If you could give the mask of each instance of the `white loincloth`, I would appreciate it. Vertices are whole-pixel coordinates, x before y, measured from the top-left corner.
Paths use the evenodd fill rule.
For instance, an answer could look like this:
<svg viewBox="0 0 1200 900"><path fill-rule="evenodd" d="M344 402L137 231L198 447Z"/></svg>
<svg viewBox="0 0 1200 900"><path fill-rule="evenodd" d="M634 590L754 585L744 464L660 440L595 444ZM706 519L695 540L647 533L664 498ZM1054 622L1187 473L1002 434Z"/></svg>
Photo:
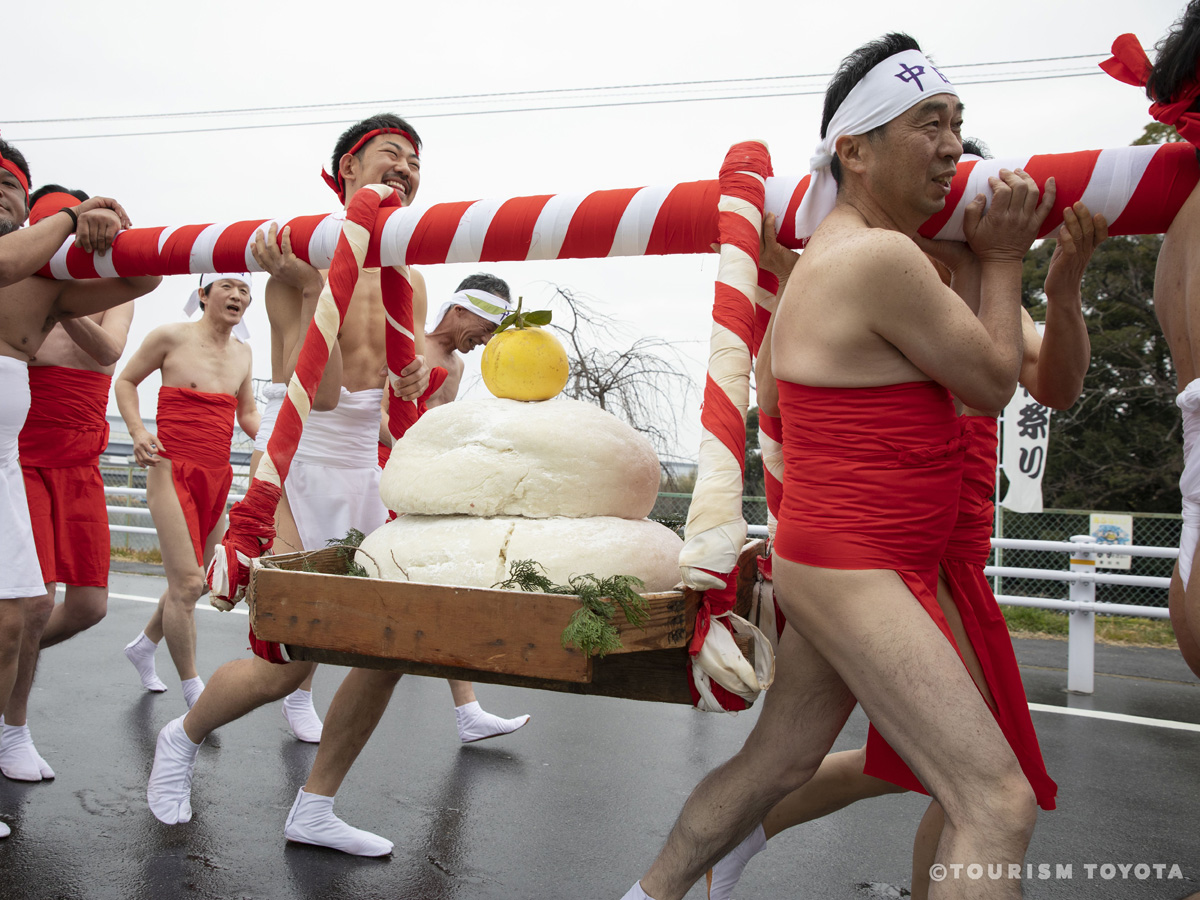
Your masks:
<svg viewBox="0 0 1200 900"><path fill-rule="evenodd" d="M1194 554L1200 538L1200 379L1195 379L1182 390L1175 401L1181 410L1184 439L1184 467L1180 480L1183 519L1178 564L1178 570L1185 590L1188 584Z"/></svg>
<svg viewBox="0 0 1200 900"><path fill-rule="evenodd" d="M0 357L0 555L0 600L43 596L45 592L33 534L23 475L18 456L18 439L30 407L30 395L27 363L10 357Z"/></svg>
<svg viewBox="0 0 1200 900"><path fill-rule="evenodd" d="M382 413L382 389L370 389L352 393L342 388L337 408L330 411L313 411L307 420L285 484L285 489L303 547L310 550L324 548L327 541L344 538L351 527L369 534L386 522L388 514L379 494L381 470L378 464L378 442Z"/></svg>
<svg viewBox="0 0 1200 900"><path fill-rule="evenodd" d="M265 406L262 411L260 425L254 443L253 450L266 453L267 445L286 394L287 384L271 383L264 389Z"/></svg>

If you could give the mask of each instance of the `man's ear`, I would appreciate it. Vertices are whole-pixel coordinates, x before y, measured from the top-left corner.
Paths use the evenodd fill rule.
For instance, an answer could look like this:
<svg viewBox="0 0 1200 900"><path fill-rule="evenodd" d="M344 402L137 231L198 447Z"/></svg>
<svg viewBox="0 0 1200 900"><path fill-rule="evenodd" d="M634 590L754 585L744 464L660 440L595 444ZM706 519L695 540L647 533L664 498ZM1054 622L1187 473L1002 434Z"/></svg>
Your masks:
<svg viewBox="0 0 1200 900"><path fill-rule="evenodd" d="M835 152L844 171L848 170L860 174L865 168L865 156L869 151L867 146L870 142L865 135L844 135L835 141Z"/></svg>
<svg viewBox="0 0 1200 900"><path fill-rule="evenodd" d="M338 172L342 177L343 181L355 175L357 169L358 161L356 157L349 153L344 153L339 161L338 168Z"/></svg>

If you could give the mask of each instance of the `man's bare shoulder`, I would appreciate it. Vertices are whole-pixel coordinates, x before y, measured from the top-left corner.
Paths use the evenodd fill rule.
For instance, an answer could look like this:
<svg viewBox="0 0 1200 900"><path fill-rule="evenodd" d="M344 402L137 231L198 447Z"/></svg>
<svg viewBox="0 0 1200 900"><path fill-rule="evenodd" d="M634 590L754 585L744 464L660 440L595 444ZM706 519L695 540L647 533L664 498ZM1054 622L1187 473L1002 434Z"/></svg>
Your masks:
<svg viewBox="0 0 1200 900"><path fill-rule="evenodd" d="M158 326L151 330L145 338L144 343L149 344L154 342L172 346L176 346L187 342L193 338L195 333L195 323L183 322L175 322Z"/></svg>

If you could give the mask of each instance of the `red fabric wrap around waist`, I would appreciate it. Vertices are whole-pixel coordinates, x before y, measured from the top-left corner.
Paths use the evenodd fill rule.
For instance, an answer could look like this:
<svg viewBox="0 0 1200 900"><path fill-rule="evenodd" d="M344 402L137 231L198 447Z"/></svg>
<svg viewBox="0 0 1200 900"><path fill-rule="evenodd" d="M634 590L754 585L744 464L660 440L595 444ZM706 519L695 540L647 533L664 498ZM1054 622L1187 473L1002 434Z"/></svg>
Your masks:
<svg viewBox="0 0 1200 900"><path fill-rule="evenodd" d="M29 366L31 406L19 439L19 453L22 465L40 468L61 468L93 463L107 446L109 431L106 415L111 376L87 370L56 366Z"/></svg>
<svg viewBox="0 0 1200 900"><path fill-rule="evenodd" d="M997 419L987 416L963 416L964 440L966 445L957 521L944 555L948 559L961 560L980 567L985 566L991 551L991 539L993 524L998 440Z"/></svg>
<svg viewBox="0 0 1200 900"><path fill-rule="evenodd" d="M915 382L867 388L832 388L801 385L779 380L780 413L783 420L784 484L775 549L782 557L798 563L829 568L923 569L938 564L955 521L962 475L963 446L962 427L948 391L934 382Z"/></svg>
<svg viewBox="0 0 1200 900"><path fill-rule="evenodd" d="M202 467L221 468L229 466L231 446L237 400L231 395L203 392L190 389L164 386L159 389L156 423L156 433L161 446L160 455L167 459L185 461Z"/></svg>

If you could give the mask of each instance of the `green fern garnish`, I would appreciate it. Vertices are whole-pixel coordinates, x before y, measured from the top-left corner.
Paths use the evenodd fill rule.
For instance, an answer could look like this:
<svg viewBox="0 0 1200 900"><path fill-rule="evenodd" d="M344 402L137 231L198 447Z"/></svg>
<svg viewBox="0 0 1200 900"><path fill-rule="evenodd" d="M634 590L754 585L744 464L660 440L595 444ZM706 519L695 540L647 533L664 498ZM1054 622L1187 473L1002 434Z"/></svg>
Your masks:
<svg viewBox="0 0 1200 900"><path fill-rule="evenodd" d="M556 585L545 575L545 567L533 560L519 560L512 564L509 578L493 587L528 591L576 595L581 605L562 633L562 647L574 646L587 656L603 656L621 648L618 628L612 621L618 607L629 623L644 630L649 613L648 603L637 591L645 586L642 580L633 576L617 575L601 579L592 574L570 576L569 585Z"/></svg>

